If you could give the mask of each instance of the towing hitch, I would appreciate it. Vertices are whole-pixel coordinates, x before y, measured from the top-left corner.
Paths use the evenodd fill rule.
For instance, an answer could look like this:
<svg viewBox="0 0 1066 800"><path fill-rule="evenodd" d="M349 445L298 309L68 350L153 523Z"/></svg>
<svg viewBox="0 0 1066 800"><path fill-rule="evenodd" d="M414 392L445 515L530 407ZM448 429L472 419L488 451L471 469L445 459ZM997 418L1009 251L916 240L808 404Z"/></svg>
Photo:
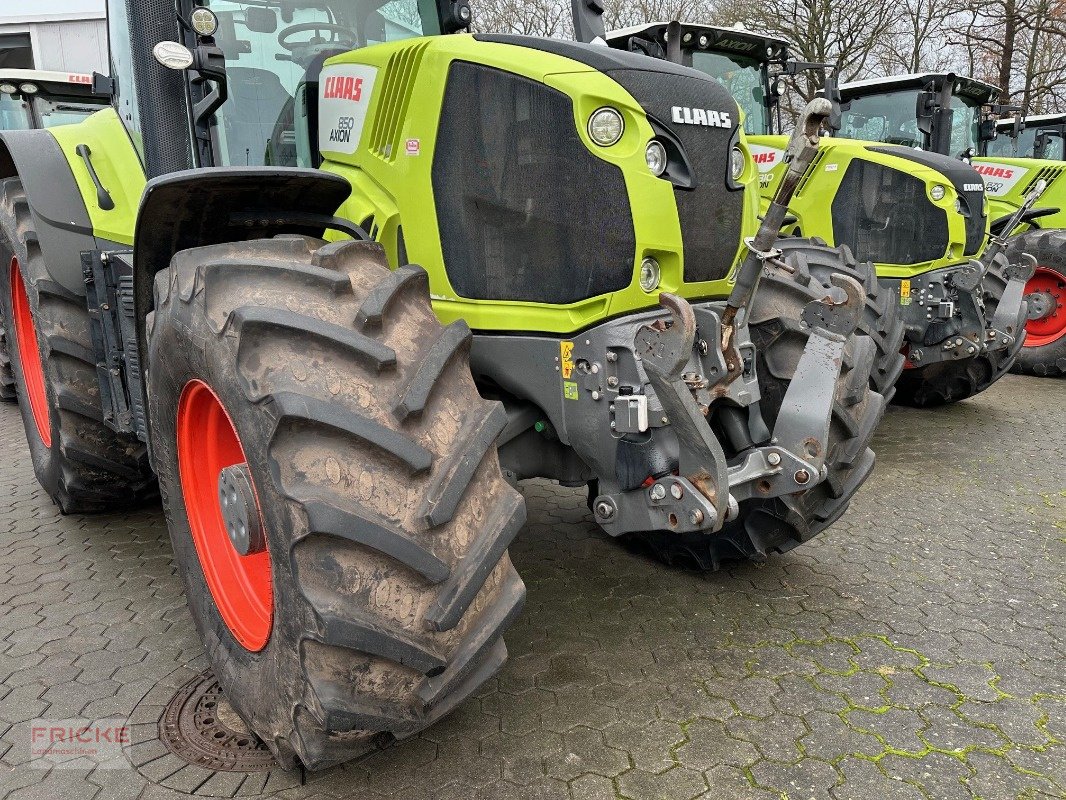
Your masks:
<svg viewBox="0 0 1066 800"><path fill-rule="evenodd" d="M678 471L650 482L641 492L628 492L598 497L593 505L598 520L613 534L643 530L700 531L715 532L738 514L740 502L752 498L772 498L809 490L826 478L824 469L834 399L847 339L858 326L865 303L865 290L849 276L835 275L825 298L808 303L802 317L811 332L783 400L768 444L751 448L730 462L708 421L715 400L709 406L699 403L699 389L686 380L686 369L697 345L697 321L690 303L670 293L660 294L660 302L672 317L639 328L634 343L650 384L678 440Z"/></svg>

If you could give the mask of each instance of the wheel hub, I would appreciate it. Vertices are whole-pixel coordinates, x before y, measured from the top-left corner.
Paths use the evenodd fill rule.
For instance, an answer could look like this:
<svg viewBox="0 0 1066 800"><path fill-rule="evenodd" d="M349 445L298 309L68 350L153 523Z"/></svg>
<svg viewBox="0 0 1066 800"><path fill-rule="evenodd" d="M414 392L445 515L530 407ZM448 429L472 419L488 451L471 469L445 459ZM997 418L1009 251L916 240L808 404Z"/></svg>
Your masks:
<svg viewBox="0 0 1066 800"><path fill-rule="evenodd" d="M1025 296L1029 306L1026 327L1027 336L1025 346L1030 348L1045 346L1057 341L1066 335L1066 277L1057 270L1042 265L1037 267L1033 277L1026 283Z"/></svg>
<svg viewBox="0 0 1066 800"><path fill-rule="evenodd" d="M223 519L230 541L241 557L263 552L265 548L265 539L253 489L250 471L247 464L243 463L224 468L219 472L218 485L219 499Z"/></svg>

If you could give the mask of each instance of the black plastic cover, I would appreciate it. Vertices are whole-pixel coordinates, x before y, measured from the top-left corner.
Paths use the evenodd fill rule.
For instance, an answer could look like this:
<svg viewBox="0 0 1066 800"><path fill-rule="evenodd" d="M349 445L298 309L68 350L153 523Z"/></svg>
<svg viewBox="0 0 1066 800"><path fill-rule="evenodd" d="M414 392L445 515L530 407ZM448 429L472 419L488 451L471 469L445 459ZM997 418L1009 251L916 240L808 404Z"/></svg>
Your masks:
<svg viewBox="0 0 1066 800"><path fill-rule="evenodd" d="M921 263L944 257L948 246L948 224L946 212L932 204L927 196L925 182L902 171L856 158L848 167L832 205L834 239L837 245L848 245L859 261L904 265Z"/></svg>
<svg viewBox="0 0 1066 800"><path fill-rule="evenodd" d="M575 129L572 100L564 93L512 73L468 62L454 62L450 68L436 143L432 179L444 263L453 289L466 298L567 304L625 288L632 282L635 264L635 234L625 181L621 169L592 155Z"/></svg>

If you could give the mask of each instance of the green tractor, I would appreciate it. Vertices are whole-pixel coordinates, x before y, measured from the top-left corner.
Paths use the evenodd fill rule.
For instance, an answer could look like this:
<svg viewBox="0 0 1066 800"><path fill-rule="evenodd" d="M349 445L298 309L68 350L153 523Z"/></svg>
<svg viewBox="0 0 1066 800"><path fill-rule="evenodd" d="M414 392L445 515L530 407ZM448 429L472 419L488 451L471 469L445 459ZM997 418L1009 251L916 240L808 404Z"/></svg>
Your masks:
<svg viewBox="0 0 1066 800"><path fill-rule="evenodd" d="M999 88L985 82L948 73L922 73L841 85L843 134L905 144L969 161L984 180L989 204L992 235L1003 242L1008 260L1015 261L1031 256L1036 262L1035 272L1026 283L1024 293L1028 303L1025 340L1016 364L1016 371L1045 376L1066 374L1066 181L1063 177L1066 167L1054 152L1062 153L1062 124L1051 119L1046 127L1033 126L1033 156L1019 157L1006 156L997 145L997 116L1017 108L997 104Z"/></svg>
<svg viewBox="0 0 1066 800"><path fill-rule="evenodd" d="M0 68L0 131L43 129L80 121L107 104L108 98L93 93L92 75L63 73L25 69ZM5 332L0 327L0 400L14 402L16 398L13 376L7 352Z"/></svg>
<svg viewBox="0 0 1066 800"><path fill-rule="evenodd" d="M856 331L866 297L850 261L821 281L808 267L825 249L798 239L777 243L789 196L813 157L829 103L814 101L789 146L790 173L760 226L757 175L733 99L718 83L692 69L591 44L501 35L452 36L472 20L466 0L111 0L108 4L111 74L96 81L114 104L76 126L0 134L0 278L19 402L36 476L64 513L110 511L160 494L193 619L229 704L284 764L318 769L423 729L459 705L505 663L504 631L522 607L525 590L506 553L526 516L515 482L535 476L589 489L593 517L610 536L638 537L665 558L712 568L726 558L762 559L808 540L838 519L874 465L869 443L886 403L869 385L879 356L871 338ZM601 19L584 0L575 3L577 30L590 41L603 35ZM699 111L699 124L677 123L677 108Z"/></svg>
<svg viewBox="0 0 1066 800"><path fill-rule="evenodd" d="M1066 114L1024 115L1018 112L1013 119L1002 119L996 122L996 136L992 139L983 139L982 155L989 157L1011 157L1066 162Z"/></svg>
<svg viewBox="0 0 1066 800"><path fill-rule="evenodd" d="M879 391L888 394L894 381L896 403L924 407L958 401L981 392L1009 371L1021 348L1025 309L1022 294L1027 263L1012 267L996 247L985 247L988 225L983 183L972 168L952 158L915 149L902 141L854 141L865 137L844 131L845 138L825 139L791 202L788 231L844 248L861 262L874 262L883 297L879 305L872 301L863 332L884 338L889 332L876 329L877 312L883 303L899 303L905 327L905 370L875 376ZM829 65L791 60L787 41L743 30L702 25L660 23L611 33L607 41L616 48L656 55L706 72L727 86L745 112L749 146L759 169L764 200L777 191L785 171L781 163L787 138L782 135L780 105L786 78L810 70L829 70L826 95L837 104L836 87ZM834 113L829 127L839 127L839 113Z"/></svg>

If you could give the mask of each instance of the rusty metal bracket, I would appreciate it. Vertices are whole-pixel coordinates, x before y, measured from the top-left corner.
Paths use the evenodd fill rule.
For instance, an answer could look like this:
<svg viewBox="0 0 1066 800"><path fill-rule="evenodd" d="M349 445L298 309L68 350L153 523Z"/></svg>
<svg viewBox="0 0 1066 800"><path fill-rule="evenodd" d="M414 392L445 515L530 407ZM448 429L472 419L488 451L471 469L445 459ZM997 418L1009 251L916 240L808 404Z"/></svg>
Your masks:
<svg viewBox="0 0 1066 800"><path fill-rule="evenodd" d="M727 462L724 452L683 377L684 371L695 346L696 322L691 304L671 293L661 293L659 303L671 313L671 323L659 322L639 328L635 338L635 350L640 357L650 383L671 425L676 431L679 444L679 475L691 482L713 506L715 518L703 522L717 532L725 521L729 503Z"/></svg>

